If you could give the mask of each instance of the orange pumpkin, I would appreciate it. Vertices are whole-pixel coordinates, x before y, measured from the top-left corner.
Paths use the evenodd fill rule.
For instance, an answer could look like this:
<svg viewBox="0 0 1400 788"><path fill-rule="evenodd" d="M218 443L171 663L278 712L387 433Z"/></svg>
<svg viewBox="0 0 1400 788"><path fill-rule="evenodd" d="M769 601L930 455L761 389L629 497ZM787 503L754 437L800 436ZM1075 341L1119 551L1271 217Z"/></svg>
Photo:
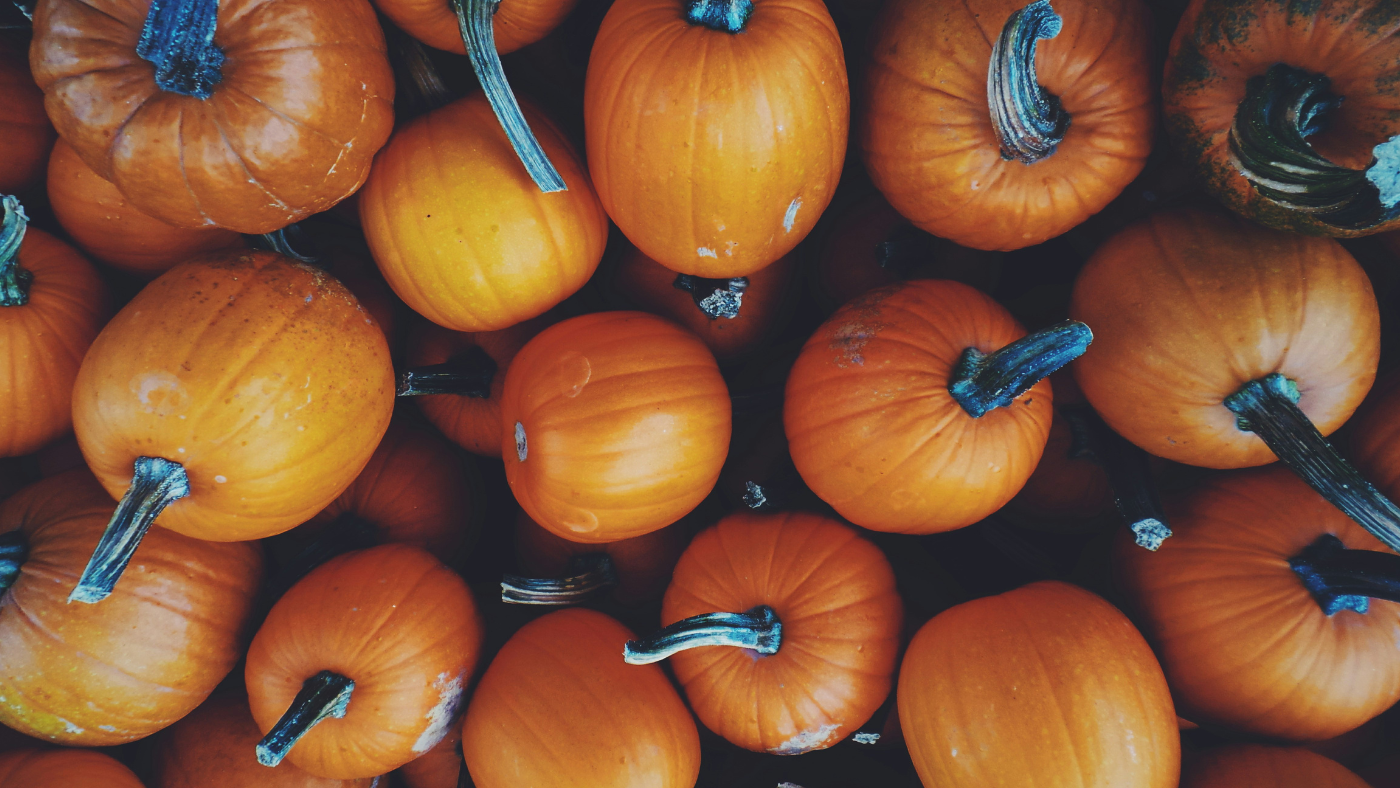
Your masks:
<svg viewBox="0 0 1400 788"><path fill-rule="evenodd" d="M393 543L339 556L315 569L277 601L250 646L245 674L253 717L266 735L256 747L258 762L274 767L284 758L313 775L345 780L382 775L429 751L440 742L457 713L480 650L482 626L470 592L461 578L420 548Z"/></svg>
<svg viewBox="0 0 1400 788"><path fill-rule="evenodd" d="M1091 527L1113 508L1113 498L1102 460L1095 455L1093 415L1069 372L1061 369L1050 376L1055 392L1054 410L1048 441L1040 461L1022 489L1005 507L1019 517L1018 521L1032 528L1065 531L1080 531Z"/></svg>
<svg viewBox="0 0 1400 788"><path fill-rule="evenodd" d="M387 427L393 405L393 374L383 334L344 287L323 272L272 252L216 252L179 265L146 287L116 316L96 340L79 373L74 396L75 432L88 464L109 492L123 501L74 599L95 603L115 583L145 529L158 517L160 526L197 538L231 542L275 535L311 518L339 495L366 464Z"/></svg>
<svg viewBox="0 0 1400 788"><path fill-rule="evenodd" d="M903 606L895 589L894 574L881 551L850 528L830 518L802 512L773 515L735 513L696 537L678 563L662 607L663 629L646 639L627 643L627 661L640 665L669 657L695 713L706 726L741 748L781 755L795 755L832 746L864 724L889 695L900 642Z"/></svg>
<svg viewBox="0 0 1400 788"><path fill-rule="evenodd" d="M922 280L878 288L838 309L807 341L788 378L783 418L793 463L811 489L852 523L875 530L910 533L946 531L975 523L1003 506L1021 489L1039 460L1047 441L1052 413L1050 384L1040 379L1083 351L1092 334L1081 324L1066 324L1028 336L1005 309L975 289L952 281Z"/></svg>
<svg viewBox="0 0 1400 788"><path fill-rule="evenodd" d="M541 39L564 20L576 4L578 0L507 0L496 4L492 18L493 38L497 54L508 54ZM442 2L435 0L375 0L375 4L384 15L415 38L432 47L461 55L467 53L455 8L458 4L457 0ZM461 5L468 6L474 0L462 0Z"/></svg>
<svg viewBox="0 0 1400 788"><path fill-rule="evenodd" d="M529 604L572 604L599 588L612 585L611 597L624 605L638 605L655 601L661 597L671 579L673 569L693 533L686 518L663 528L634 538L600 544L586 544L567 540L555 535L520 512L515 521L515 551L523 576L507 575L502 584L504 602Z"/></svg>
<svg viewBox="0 0 1400 788"><path fill-rule="evenodd" d="M200 704L240 660L262 571L262 552L256 544L223 544L198 540L160 529L150 534L125 582L100 606L68 605L66 601L115 506L112 500L86 470L76 470L32 484L0 505L0 533L5 543L0 574L7 586L0 604L0 723L42 739L82 746L109 746L143 738L179 720Z"/></svg>
<svg viewBox="0 0 1400 788"><path fill-rule="evenodd" d="M575 542L602 543L638 536L668 526L696 507L716 484L730 438L731 414L727 389L713 356L695 335L661 318L638 312L604 312L575 317L552 326L533 338L511 361L502 397L502 449L507 479L517 500L530 518L557 535Z"/></svg>
<svg viewBox="0 0 1400 788"><path fill-rule="evenodd" d="M267 233L327 208L354 192L366 179L371 159L392 131L394 84L381 29L367 0L299 0L277 4L259 0L98 0L47 0L36 8L30 62L58 132L99 176L113 183L138 211L178 227L220 226L244 233Z"/></svg>
<svg viewBox="0 0 1400 788"><path fill-rule="evenodd" d="M1080 785L1176 788L1180 765L1180 740L1167 683L1149 647L1127 618L1100 597L1071 585L1050 581L958 605L928 621L910 643L901 666L897 693L900 722L917 772L924 784L950 788L979 788L990 785Z"/></svg>
<svg viewBox="0 0 1400 788"><path fill-rule="evenodd" d="M646 256L677 272L718 280L750 275L786 255L811 231L833 196L845 156L849 118L849 96L843 51L835 26L824 4L818 0L620 0L611 6L593 45L585 87L585 118L589 166L603 206L625 235Z"/></svg>
<svg viewBox="0 0 1400 788"><path fill-rule="evenodd" d="M85 788L90 785L105 788L144 788L141 782L128 768L109 756L89 750L43 750L27 749L0 754L0 788Z"/></svg>
<svg viewBox="0 0 1400 788"><path fill-rule="evenodd" d="M58 140L48 161L47 191L55 217L77 244L91 256L118 269L142 278L153 278L179 263L200 253L242 245L242 239L237 233L219 228L178 228L149 217L132 207L116 188L88 167L67 142Z"/></svg>
<svg viewBox="0 0 1400 788"><path fill-rule="evenodd" d="M1400 455L1396 441L1400 436L1400 372L1393 371L1379 379L1346 427L1348 457L1353 460L1357 468L1382 491L1391 498L1400 497Z"/></svg>
<svg viewBox="0 0 1400 788"><path fill-rule="evenodd" d="M1301 748L1268 747L1256 744L1233 744L1211 750L1190 759L1183 770L1181 788L1369 788L1368 783L1335 761Z"/></svg>
<svg viewBox="0 0 1400 788"><path fill-rule="evenodd" d="M527 785L565 785L575 788L612 788L623 785L645 785L651 788L693 788L700 766L699 738L693 719L659 667L626 665L620 657L625 642L633 636L627 628L602 613L573 607L538 618L517 631L498 653L475 690L462 727L463 757L477 788L516 788Z"/></svg>
<svg viewBox="0 0 1400 788"><path fill-rule="evenodd" d="M0 458L30 454L63 435L72 425L71 393L82 359L100 329L106 310L106 290L93 268L75 250L42 230L28 228L22 207L14 197L0 195L0 371L0 411L7 415L0 423Z"/></svg>
<svg viewBox="0 0 1400 788"><path fill-rule="evenodd" d="M1139 174L1150 150L1155 124L1155 94L1152 84L1147 6L1139 0L1055 0L991 0L973 5L954 1L889 0L874 25L859 143L872 179L897 211L930 233L976 249L1019 249L1058 236L1104 208Z"/></svg>
<svg viewBox="0 0 1400 788"><path fill-rule="evenodd" d="M23 48L0 37L0 141L0 194L12 194L24 191L38 182L42 176L44 164L56 135L44 111L43 96L31 76Z"/></svg>
<svg viewBox="0 0 1400 788"><path fill-rule="evenodd" d="M460 720L455 720L449 725L447 735L428 752L399 768L396 773L399 782L406 788L458 788L463 758Z"/></svg>

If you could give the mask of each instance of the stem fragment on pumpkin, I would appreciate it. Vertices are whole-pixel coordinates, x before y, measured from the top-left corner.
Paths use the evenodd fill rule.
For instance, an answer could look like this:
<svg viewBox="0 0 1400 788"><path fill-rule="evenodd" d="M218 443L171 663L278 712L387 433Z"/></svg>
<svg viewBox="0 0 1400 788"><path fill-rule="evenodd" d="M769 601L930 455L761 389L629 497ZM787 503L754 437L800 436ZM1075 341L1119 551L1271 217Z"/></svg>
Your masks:
<svg viewBox="0 0 1400 788"><path fill-rule="evenodd" d="M749 284L748 277L737 277L729 279L709 279L687 274L678 274L673 283L673 287L690 293L695 306L712 321L719 318L733 319L739 316L744 294Z"/></svg>
<svg viewBox="0 0 1400 788"><path fill-rule="evenodd" d="M506 79L494 39L492 20L501 0L449 0L459 22L459 27L472 67L495 114L512 146L534 183L545 193L565 191L567 186L533 134Z"/></svg>
<svg viewBox="0 0 1400 788"><path fill-rule="evenodd" d="M1368 612L1370 598L1400 602L1400 555L1378 551L1347 549L1339 538L1331 534L1325 534L1289 561L1290 566L1326 614L1331 616L1342 610L1351 610L1364 614Z"/></svg>
<svg viewBox="0 0 1400 788"><path fill-rule="evenodd" d="M687 21L693 24L703 26L713 30L735 34L742 32L753 12L752 0L690 0L687 4L685 13Z"/></svg>
<svg viewBox="0 0 1400 788"><path fill-rule="evenodd" d="M1400 509L1356 471L1325 439L1296 403L1300 397L1296 384L1278 372L1251 381L1224 401L1224 405L1236 415L1239 429L1257 434L1284 464L1332 504L1391 548L1400 551Z"/></svg>
<svg viewBox="0 0 1400 788"><path fill-rule="evenodd" d="M22 529L16 529L0 535L0 594L10 588L18 577L28 554L26 537Z"/></svg>
<svg viewBox="0 0 1400 788"><path fill-rule="evenodd" d="M492 384L498 369L496 362L479 346L473 345L441 364L409 369L400 374L396 392L399 397L451 394L485 399L490 397Z"/></svg>
<svg viewBox="0 0 1400 788"><path fill-rule="evenodd" d="M1320 131L1329 115L1339 106L1343 98L1330 93L1330 78L1284 64L1275 64L1266 73L1247 80L1245 97L1238 105L1229 136L1231 162L1264 198L1291 210L1315 215L1320 221L1340 229L1365 230L1400 217L1400 134L1373 148L1373 162L1364 170L1354 170L1331 163L1312 148L1305 138Z"/></svg>
<svg viewBox="0 0 1400 788"><path fill-rule="evenodd" d="M385 33L393 54L392 63L403 68L395 70L401 88L399 94L410 107L409 116L417 116L449 104L453 97L432 63L423 44L407 33L393 25L386 25Z"/></svg>
<svg viewBox="0 0 1400 788"><path fill-rule="evenodd" d="M1048 0L1037 0L1015 12L1009 17L992 49L988 72L988 98L992 124L999 141L1002 159L1032 164L1053 154L1064 137L1070 124L1070 115L1061 108L1059 99L1046 91L1036 80L1035 58L1038 40L1055 38L1061 31L1063 19L1052 9Z"/></svg>
<svg viewBox="0 0 1400 788"><path fill-rule="evenodd" d="M0 197L0 264L0 307L22 306L28 303L28 289L33 277L30 272L20 267L18 255L27 228L28 218L16 196L5 195Z"/></svg>
<svg viewBox="0 0 1400 788"><path fill-rule="evenodd" d="M1091 456L1104 468L1118 512L1133 533L1137 545L1150 551L1157 551L1172 533L1153 482L1146 452L1114 432L1088 407L1063 407L1061 412L1069 423L1072 435L1071 456Z"/></svg>
<svg viewBox="0 0 1400 788"><path fill-rule="evenodd" d="M136 47L137 55L155 66L155 83L163 90L204 100L212 96L213 87L222 81L221 69L226 55L214 42L217 24L218 0L152 0Z"/></svg>
<svg viewBox="0 0 1400 788"><path fill-rule="evenodd" d="M710 646L728 646L748 649L767 655L778 653L781 643L781 623L773 609L766 605L760 605L742 613L717 613L703 614L678 621L659 630L650 637L629 641L624 645L624 660L630 664L649 664L663 660L674 654L687 649Z"/></svg>
<svg viewBox="0 0 1400 788"><path fill-rule="evenodd" d="M997 408L1009 405L1038 382L1085 352L1092 340L1092 332L1083 322L1067 321L1029 335L993 353L986 354L972 347L967 348L952 372L948 386L949 393L970 416L978 418Z"/></svg>
<svg viewBox="0 0 1400 788"><path fill-rule="evenodd" d="M570 576L561 579L545 578L532 578L511 574L504 575L501 584L501 597L503 603L550 606L559 606L575 604L599 589L617 585L619 581L612 558L603 552L575 556L571 561Z"/></svg>
<svg viewBox="0 0 1400 788"><path fill-rule="evenodd" d="M109 596L153 522L168 505L191 494L186 470L179 464L159 457L142 457L135 459L133 480L119 503L81 577L68 598L68 602L97 603Z"/></svg>
<svg viewBox="0 0 1400 788"><path fill-rule="evenodd" d="M245 236L254 248L281 254L308 265L316 265L319 261L319 254L313 242L296 223L270 233ZM297 247L308 250L305 254L299 251Z"/></svg>
<svg viewBox="0 0 1400 788"><path fill-rule="evenodd" d="M305 681L291 705L265 737L255 746L257 761L264 766L275 767L281 762L292 748L312 727L329 717L338 719L344 717L356 683L347 677L324 669Z"/></svg>

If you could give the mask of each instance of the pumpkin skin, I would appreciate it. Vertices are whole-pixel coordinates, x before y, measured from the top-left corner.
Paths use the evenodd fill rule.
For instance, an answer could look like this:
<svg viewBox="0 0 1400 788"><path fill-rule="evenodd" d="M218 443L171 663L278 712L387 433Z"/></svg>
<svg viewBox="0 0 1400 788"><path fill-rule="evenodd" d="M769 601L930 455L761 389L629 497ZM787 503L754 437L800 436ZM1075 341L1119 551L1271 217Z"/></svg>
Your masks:
<svg viewBox="0 0 1400 788"><path fill-rule="evenodd" d="M192 492L162 511L155 523L188 536L222 542L269 537L308 520L332 501L356 478L387 428L394 402L394 380L384 336L346 288L323 272L272 252L215 252L179 265L147 286L103 329L79 372L74 397L75 432L86 461L113 497L120 497L132 481L134 460L140 456L160 456L184 466Z"/></svg>
<svg viewBox="0 0 1400 788"><path fill-rule="evenodd" d="M1370 281L1355 259L1333 240L1298 237L1253 226L1235 218L1190 210L1156 214L1121 231L1097 250L1076 281L1069 314L1093 327L1096 341L1072 366L1074 376L1091 404L1113 430L1151 454L1182 463L1213 468L1261 466L1277 459L1260 437L1237 428L1236 417L1222 402L1245 384L1276 371L1295 381L1302 396L1297 404L1324 436L1334 431L1352 414L1374 381L1379 355L1379 312Z"/></svg>
<svg viewBox="0 0 1400 788"><path fill-rule="evenodd" d="M806 342L787 380L783 419L793 462L807 485L846 519L863 527L886 532L927 533L951 530L975 523L1000 508L1019 491L1040 460L1052 421L1051 384L1043 379L1010 405L973 419L948 392L949 377L967 347L993 353L1027 333L1000 304L965 284L939 280L919 280L876 289L838 309Z"/></svg>
<svg viewBox="0 0 1400 788"><path fill-rule="evenodd" d="M889 0L875 23L860 130L860 148L873 181L898 212L929 233L975 249L1010 250L1037 244L1066 232L1109 204L1143 169L1155 128L1155 98L1150 70L1147 6L1139 0L1057 0L1053 6L1064 22L1058 37L1037 42L1035 69L1037 82L1058 99L1072 121L1056 152L1032 164L1003 159L988 105L987 82L992 46L1010 15L1028 4L1022 0L991 0L973 5L954 1Z"/></svg>
<svg viewBox="0 0 1400 788"><path fill-rule="evenodd" d="M683 0L621 0L612 5L594 42L585 85L585 120L589 166L603 206L628 239L647 256L672 270L708 278L742 277L766 267L793 249L813 228L833 196L845 157L849 118L849 96L842 44L825 5L817 0L757 0L741 35L718 31L686 21Z"/></svg>
<svg viewBox="0 0 1400 788"><path fill-rule="evenodd" d="M696 507L714 487L725 458L731 431L731 411L727 388L712 354L695 335L660 318L639 312L604 312L572 318L542 331L517 354L507 373L502 400L502 449L507 479L524 512L542 526L567 540L597 544L639 536L669 525Z"/></svg>
<svg viewBox="0 0 1400 788"><path fill-rule="evenodd" d="M695 713L707 727L745 749L782 755L795 755L832 746L864 724L889 695L899 649L903 612L892 569L879 549L834 519L807 513L764 515L741 512L730 515L696 537L678 564L662 605L662 625L704 613L745 611L768 604L782 623L782 642L776 654L766 656L735 647L703 648L675 653L670 661Z"/></svg>
<svg viewBox="0 0 1400 788"><path fill-rule="evenodd" d="M1289 740L1323 740L1352 730L1400 700L1400 666L1394 658L1395 643L1400 639L1400 604L1373 599L1365 615L1347 609L1328 617L1287 563L1324 534L1334 534L1349 548L1389 552L1385 546L1281 466L1213 478L1167 509L1174 534L1156 553L1147 553L1120 539L1116 550L1117 583L1137 613L1145 635L1153 642L1183 715L1196 723Z"/></svg>
<svg viewBox="0 0 1400 788"><path fill-rule="evenodd" d="M1245 96L1247 80L1280 63L1329 77L1332 92L1344 100L1326 119L1323 131L1306 138L1315 151L1339 166L1364 169L1372 160L1372 148L1400 132L1394 109L1400 99L1400 42L1393 37L1396 11L1386 0L1320 0L1305 4L1247 4L1237 0L1194 0L1183 14L1170 45L1163 81L1164 121L1170 140L1210 193L1236 212L1264 226L1310 235L1349 237L1400 227L1400 217L1364 230L1345 230L1304 211L1288 208L1263 197L1233 163L1229 140L1238 105Z"/></svg>
<svg viewBox="0 0 1400 788"><path fill-rule="evenodd" d="M1049 580L959 605L934 617L913 638L902 662L897 693L899 718L916 769L923 784L947 788L981 788L985 786L1133 786L1137 788L1176 788L1180 765L1180 742L1168 686L1150 649L1126 617L1100 597L1074 586Z"/></svg>
<svg viewBox="0 0 1400 788"><path fill-rule="evenodd" d="M563 578L571 574L571 559L577 556L604 553L611 559L619 582L610 592L611 598L625 605L639 605L660 599L672 577L673 570L693 532L684 519L658 530L636 537L603 544L587 544L571 541L555 535L532 520L523 512L519 512L515 522L515 552L521 569L526 576L536 578Z"/></svg>
<svg viewBox="0 0 1400 788"><path fill-rule="evenodd" d="M30 64L58 132L99 176L113 183L137 210L176 227L218 226L249 234L268 233L330 207L361 187L373 156L388 138L393 124L394 82L381 29L368 0L228 0L218 3L215 42L225 53L222 78L206 101L156 87L154 66L138 56L135 49L148 13L149 0L46 0L35 12Z"/></svg>
<svg viewBox="0 0 1400 788"><path fill-rule="evenodd" d="M580 788L693 788L700 766L699 736L691 716L660 668L655 665L627 665L621 658L625 642L635 637L625 626L597 611L575 608L552 612L525 625L506 642L481 679L463 722L462 739L466 765L477 788L513 788L530 784Z"/></svg>
<svg viewBox="0 0 1400 788"><path fill-rule="evenodd" d="M86 788L91 785L105 788L144 788L139 779L124 765L107 755L89 750L42 750L27 749L0 754L0 788Z"/></svg>
<svg viewBox="0 0 1400 788"><path fill-rule="evenodd" d="M431 750L446 734L447 727L454 720L479 654L483 627L470 591L460 577L420 548L391 544L341 555L321 565L292 587L275 605L250 645L245 673L251 710L261 732L268 733L290 706L305 681L325 669L356 681L345 717L319 721L289 752L286 760L315 775L345 780L382 775Z"/></svg>
<svg viewBox="0 0 1400 788"><path fill-rule="evenodd" d="M428 752L399 768L396 773L399 782L407 788L457 788L463 759L461 744L461 720L455 720L449 725L447 735Z"/></svg>
<svg viewBox="0 0 1400 788"><path fill-rule="evenodd" d="M47 191L55 216L64 229L87 254L124 272L146 279L154 278L177 264L201 253L243 245L243 240L237 233L219 228L188 229L175 227L149 217L132 207L117 189L87 166L66 141L58 140L48 162Z"/></svg>
<svg viewBox="0 0 1400 788"><path fill-rule="evenodd" d="M1255 744L1232 744L1192 757L1183 770L1181 788L1369 788L1368 783L1335 761L1301 748L1268 747Z"/></svg>
<svg viewBox="0 0 1400 788"><path fill-rule="evenodd" d="M1393 499L1400 493L1400 455L1397 451L1396 439L1400 439L1400 418L1396 417L1400 409L1400 372L1391 372L1379 379L1346 428L1348 456L1363 476L1387 496Z"/></svg>
<svg viewBox="0 0 1400 788"><path fill-rule="evenodd" d="M24 306L0 306L0 371L0 412L7 416L0 420L0 458L33 453L64 434L72 427L72 393L81 362L97 334L107 313L106 289L93 267L74 249L43 230L28 227L17 255L19 266L34 276L28 287L29 300Z"/></svg>
<svg viewBox="0 0 1400 788"><path fill-rule="evenodd" d="M526 120L567 185L565 192L545 194L532 182L511 147L484 94L477 93L416 118L397 133L379 156L359 200L361 221L376 263L395 293L419 314L448 329L471 332L500 330L539 315L578 290L595 271L606 245L608 222L583 166L558 127L526 102L521 104Z"/></svg>
<svg viewBox="0 0 1400 788"><path fill-rule="evenodd" d="M503 55L540 40L563 21L577 4L577 0L510 0L499 4L492 18L492 31L497 53ZM395 24L422 42L435 48L463 55L467 54L460 31L458 20L450 4L433 0L375 0L376 7Z"/></svg>
<svg viewBox="0 0 1400 788"><path fill-rule="evenodd" d="M23 49L7 40L0 38L0 141L0 194L15 194L25 191L40 180L48 153L57 135L44 112L43 95L31 76Z"/></svg>
<svg viewBox="0 0 1400 788"><path fill-rule="evenodd" d="M152 529L116 590L101 605L68 605L66 597L76 584L116 505L86 470L76 470L38 482L0 504L0 533L23 529L30 551L14 584L0 598L0 699L0 722L37 738L79 746L107 746L138 740L170 725L198 706L241 658L263 569L262 551L257 544L223 544L196 540L162 529Z"/></svg>

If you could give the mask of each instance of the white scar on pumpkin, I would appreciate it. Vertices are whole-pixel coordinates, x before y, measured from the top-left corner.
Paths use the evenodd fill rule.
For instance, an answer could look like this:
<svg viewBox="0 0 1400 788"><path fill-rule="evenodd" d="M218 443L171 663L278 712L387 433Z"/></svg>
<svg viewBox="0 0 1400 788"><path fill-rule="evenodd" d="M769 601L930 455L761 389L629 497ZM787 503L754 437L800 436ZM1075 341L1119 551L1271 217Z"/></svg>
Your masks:
<svg viewBox="0 0 1400 788"><path fill-rule="evenodd" d="M827 745L840 726L839 724L825 724L816 729L802 732L794 736L776 748L772 748L768 751L773 754L784 755L795 755L804 753Z"/></svg>
<svg viewBox="0 0 1400 788"><path fill-rule="evenodd" d="M412 747L413 752L421 755L434 747L446 736L448 729L458 710L463 696L462 676L452 677L445 672L438 675L432 687L439 691L439 701L426 716L429 724Z"/></svg>

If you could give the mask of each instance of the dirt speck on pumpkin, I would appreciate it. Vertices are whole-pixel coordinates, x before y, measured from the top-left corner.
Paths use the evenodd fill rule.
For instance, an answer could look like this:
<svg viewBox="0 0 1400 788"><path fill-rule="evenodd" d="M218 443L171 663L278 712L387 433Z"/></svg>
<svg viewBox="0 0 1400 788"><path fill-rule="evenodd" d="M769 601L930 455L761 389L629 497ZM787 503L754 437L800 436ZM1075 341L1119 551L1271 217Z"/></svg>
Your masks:
<svg viewBox="0 0 1400 788"><path fill-rule="evenodd" d="M869 341L888 325L881 320L883 301L895 292L898 288L883 288L855 300L841 309L833 319L835 325L828 348L837 352L835 363L840 369L853 365L863 366L865 361L863 351Z"/></svg>

